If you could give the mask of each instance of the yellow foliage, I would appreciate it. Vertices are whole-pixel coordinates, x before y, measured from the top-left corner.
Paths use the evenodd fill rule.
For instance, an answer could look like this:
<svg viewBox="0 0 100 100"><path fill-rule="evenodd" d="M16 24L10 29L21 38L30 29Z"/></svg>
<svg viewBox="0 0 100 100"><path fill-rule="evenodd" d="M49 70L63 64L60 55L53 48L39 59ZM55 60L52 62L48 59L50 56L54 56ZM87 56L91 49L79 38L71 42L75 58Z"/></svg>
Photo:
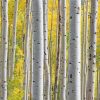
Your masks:
<svg viewBox="0 0 100 100"><path fill-rule="evenodd" d="M22 48L23 36L24 35L26 30L25 29L25 21L26 23L25 16L26 4L26 0L19 0L18 12L17 21L17 38L16 55L16 61L15 72L14 76L15 76L14 80L9 80L8 83L8 100L22 100L23 94L23 76L24 78L23 74L24 68L23 69L24 61L24 56ZM48 6L48 35L49 33L48 39L49 37L49 43L50 41L50 35L52 35L52 45L51 49L49 48L50 52L51 50L52 56L52 62L51 60L52 66L52 81L54 85L55 74L56 58L56 41L57 29L58 21L57 23L58 11L57 0L48 0L49 5ZM100 55L100 2L99 0L98 12L99 10L98 15L98 19L97 23L98 21L97 30L97 68L99 68L100 66L100 61L98 60ZM12 38L12 32L14 9L14 1L16 0L9 0L9 28L11 28L11 37L9 38ZM67 19L67 23L65 24L67 24L66 29L67 27L67 33L69 33L69 3L70 0L67 0L67 11L66 15ZM0 18L0 26L1 24L1 16ZM97 93L94 94L97 95ZM50 43L49 46L50 48ZM96 87L96 89L95 92L97 89ZM52 11L53 9L53 13ZM95 77L97 77L96 75ZM90 10L89 11L90 13ZM68 54L67 55L68 57Z"/></svg>

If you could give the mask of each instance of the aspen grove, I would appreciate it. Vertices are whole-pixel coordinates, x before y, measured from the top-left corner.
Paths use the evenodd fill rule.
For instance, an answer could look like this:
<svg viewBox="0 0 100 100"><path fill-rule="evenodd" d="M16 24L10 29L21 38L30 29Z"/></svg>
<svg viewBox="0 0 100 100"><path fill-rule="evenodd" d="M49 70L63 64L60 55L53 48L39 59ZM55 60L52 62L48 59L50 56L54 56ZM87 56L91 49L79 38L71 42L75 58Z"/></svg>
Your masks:
<svg viewBox="0 0 100 100"><path fill-rule="evenodd" d="M100 0L0 0L0 100L100 100Z"/></svg>

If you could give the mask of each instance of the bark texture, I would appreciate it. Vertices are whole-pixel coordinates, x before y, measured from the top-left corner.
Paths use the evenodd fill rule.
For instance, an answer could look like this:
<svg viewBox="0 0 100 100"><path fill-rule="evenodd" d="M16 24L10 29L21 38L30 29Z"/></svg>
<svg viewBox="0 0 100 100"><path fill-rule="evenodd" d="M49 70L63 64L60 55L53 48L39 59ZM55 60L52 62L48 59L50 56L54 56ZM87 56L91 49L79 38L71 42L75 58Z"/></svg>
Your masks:
<svg viewBox="0 0 100 100"><path fill-rule="evenodd" d="M61 71L60 69L61 73L60 71L61 75L61 92L60 99L62 100L66 100L66 0L62 0L61 3L61 31L62 35L61 38L62 36L61 41Z"/></svg>
<svg viewBox="0 0 100 100"><path fill-rule="evenodd" d="M41 0L32 0L32 22L33 32L32 30L33 36L33 100L43 100L43 73L44 57L44 39L43 35L44 37L43 32L43 1Z"/></svg>
<svg viewBox="0 0 100 100"><path fill-rule="evenodd" d="M69 57L69 61L68 76L68 100L81 100L81 76L80 78L81 74L80 76L81 64L81 53L80 38L80 32L81 26L80 28L81 18L80 20L81 16L81 0L70 0L70 44Z"/></svg>
<svg viewBox="0 0 100 100"><path fill-rule="evenodd" d="M44 33L44 100L50 100L50 70L48 62L48 0L43 0L43 27L44 31L43 29Z"/></svg>
<svg viewBox="0 0 100 100"><path fill-rule="evenodd" d="M91 8L90 23L90 38L89 53L88 66L88 70L87 85L86 96L86 100L94 100L94 76L96 69L96 38L97 28L96 30L97 26L97 16L98 4L98 0L91 0Z"/></svg>
<svg viewBox="0 0 100 100"><path fill-rule="evenodd" d="M30 55L30 30L29 32L30 26L30 4L31 0L26 0L26 31L25 44L25 67L24 65L25 68L24 73L25 71L24 85L24 100L28 100L29 86L29 82L30 78L29 80L30 76L30 57L29 59Z"/></svg>
<svg viewBox="0 0 100 100"><path fill-rule="evenodd" d="M2 87L2 98L3 100L7 100L7 60L8 46L8 0L3 0L2 3L2 42L3 46L2 44L3 56L2 54L3 58L3 63L2 67L3 71Z"/></svg>
<svg viewBox="0 0 100 100"><path fill-rule="evenodd" d="M61 6L61 2L62 1L58 0L58 37L57 50L56 64L55 76L55 80L54 89L54 100L58 100L58 91L59 77L60 63L61 50L60 52L61 48L61 14L60 10Z"/></svg>

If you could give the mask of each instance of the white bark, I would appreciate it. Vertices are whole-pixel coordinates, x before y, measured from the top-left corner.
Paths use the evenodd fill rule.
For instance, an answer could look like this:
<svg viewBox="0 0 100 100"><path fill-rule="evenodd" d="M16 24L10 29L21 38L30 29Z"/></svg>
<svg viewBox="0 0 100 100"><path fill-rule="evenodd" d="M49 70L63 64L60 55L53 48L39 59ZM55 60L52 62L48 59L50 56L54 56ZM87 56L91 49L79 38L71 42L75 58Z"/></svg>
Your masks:
<svg viewBox="0 0 100 100"><path fill-rule="evenodd" d="M14 69L15 63L15 59L16 45L16 31L17 19L18 5L18 0L15 0L14 14L13 27L13 41L12 45L13 43L12 48L12 54L11 67L10 71L11 69L11 78L14 78Z"/></svg>
<svg viewBox="0 0 100 100"><path fill-rule="evenodd" d="M12 56L12 49L10 41L11 40L10 36L11 38L11 26L9 24L8 28L9 26L8 31L8 35L9 33L8 40L8 56L7 60L8 58L7 65L8 69L7 70L7 77L8 79L12 77L10 77L11 75L11 64L12 58L11 60Z"/></svg>
<svg viewBox="0 0 100 100"><path fill-rule="evenodd" d="M97 73L99 73L98 78L99 76L98 81L98 99L96 100L100 100L100 72Z"/></svg>
<svg viewBox="0 0 100 100"><path fill-rule="evenodd" d="M70 43L69 58L69 62L68 77L68 100L81 100L81 76L80 78L81 74L80 76L81 64L81 53L80 38L80 32L81 26L80 28L81 18L80 20L81 16L81 0L70 0Z"/></svg>
<svg viewBox="0 0 100 100"><path fill-rule="evenodd" d="M32 22L31 24L32 19L30 19L30 46L31 44L30 49L30 88L31 86L30 91L30 98L33 100L33 83L32 85L33 81L33 40L32 27ZM32 9L32 5L30 3L31 7ZM30 13L31 15L31 10ZM32 2L31 1L31 3L32 3Z"/></svg>
<svg viewBox="0 0 100 100"><path fill-rule="evenodd" d="M2 28L1 26L0 29L0 99L2 95L2 86L1 88L2 84L2 61L3 63L2 53L3 49L2 51ZM1 21L2 19L2 10L1 8L0 11L1 11L0 13ZM3 6L2 5L2 0L0 2L0 8ZM2 26L2 22L1 25Z"/></svg>
<svg viewBox="0 0 100 100"><path fill-rule="evenodd" d="M44 24L43 22L44 30L44 100L50 100L50 70L48 62L48 0L43 0L43 14L44 18L43 16L44 20L43 18L44 22L43 20Z"/></svg>
<svg viewBox="0 0 100 100"><path fill-rule="evenodd" d="M2 84L2 68L3 70L2 65L2 59L3 61L2 56L2 48L1 39L0 42L0 99L2 95L2 86L1 88Z"/></svg>
<svg viewBox="0 0 100 100"><path fill-rule="evenodd" d="M85 51L84 56L85 54L84 61L84 77L83 84L83 88L82 92L83 90L82 100L86 100L86 82L87 74L88 60L88 0L86 0L85 4L86 6L85 5L86 9L85 20L85 28L84 33L85 31L85 37L84 42L85 40L85 44L84 48L85 46L84 50L85 48L84 53Z"/></svg>
<svg viewBox="0 0 100 100"><path fill-rule="evenodd" d="M8 0L3 0L2 3L2 42L3 46L2 44L3 56L3 66L2 64L3 72L2 86L2 98L3 100L7 100L7 60L8 46Z"/></svg>
<svg viewBox="0 0 100 100"><path fill-rule="evenodd" d="M33 0L32 3L32 21L33 33L32 31L33 35L33 100L43 100L43 72L44 56L44 44L43 40L44 42L43 33L43 1L41 0Z"/></svg>
<svg viewBox="0 0 100 100"><path fill-rule="evenodd" d="M85 57L85 31L84 33L85 25L85 3L83 3L82 6L82 37L81 35L82 39L81 37L82 42L81 45L82 43L81 50L82 54L81 65L81 99L83 100L83 96L84 82L84 78L85 66L84 67L85 63L84 65Z"/></svg>
<svg viewBox="0 0 100 100"><path fill-rule="evenodd" d="M32 100L33 100L33 83L32 85L33 81L33 34L31 34L31 61L30 59L31 63L30 71L31 75L30 78L31 78L30 82L31 90L30 89L31 93L31 96Z"/></svg>
<svg viewBox="0 0 100 100"><path fill-rule="evenodd" d="M0 51L0 98L1 98L1 92L2 92L2 88L1 87L2 86L2 47L0 42L0 49L1 51ZM0 41L1 42L1 41Z"/></svg>
<svg viewBox="0 0 100 100"><path fill-rule="evenodd" d="M62 24L61 29L62 34L61 45L61 93L60 100L66 100L66 0L62 0L61 3L61 26Z"/></svg>
<svg viewBox="0 0 100 100"><path fill-rule="evenodd" d="M94 76L96 69L96 36L97 28L96 30L97 26L97 16L98 4L98 0L91 0L91 9L90 24L90 41L89 52L88 67L88 72L87 85L86 96L86 100L94 100Z"/></svg>
<svg viewBox="0 0 100 100"><path fill-rule="evenodd" d="M29 47L30 43L29 40L30 42L30 36L29 32L30 34L29 28L30 30L29 26L30 28L30 0L27 0L26 3L26 31L25 44L25 72L24 85L24 100L28 100L28 95L29 89L28 85L29 87L29 78L30 72L29 74L30 70L29 72L30 68L30 58L29 60L30 54L29 56L30 49L30 45Z"/></svg>

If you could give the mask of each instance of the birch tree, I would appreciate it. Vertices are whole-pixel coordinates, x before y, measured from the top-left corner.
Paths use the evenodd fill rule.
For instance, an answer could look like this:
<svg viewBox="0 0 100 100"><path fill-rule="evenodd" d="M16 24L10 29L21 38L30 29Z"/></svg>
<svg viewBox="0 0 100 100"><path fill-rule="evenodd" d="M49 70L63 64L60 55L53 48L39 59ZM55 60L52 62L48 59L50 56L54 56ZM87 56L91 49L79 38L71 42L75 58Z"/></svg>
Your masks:
<svg viewBox="0 0 100 100"><path fill-rule="evenodd" d="M0 51L1 49L0 54L0 86L2 86L2 45L0 42ZM2 87L0 87L0 99L1 97L2 93L1 95L2 89ZM1 38L0 41L1 42Z"/></svg>
<svg viewBox="0 0 100 100"><path fill-rule="evenodd" d="M44 56L44 45L43 30L43 1L41 0L32 0L32 21L33 19L32 23L33 31L32 30L33 36L33 100L43 100L43 72Z"/></svg>
<svg viewBox="0 0 100 100"><path fill-rule="evenodd" d="M44 100L50 100L50 70L48 62L48 0L43 0L43 20L44 24L43 22L44 36Z"/></svg>
<svg viewBox="0 0 100 100"><path fill-rule="evenodd" d="M31 85L30 92L32 100L33 98L33 34L31 34L31 48L30 52L31 50L30 56L31 54L31 61L30 59L31 63L30 66L31 64L30 71L30 80L31 78L30 83L30 87ZM32 32L32 27L31 30ZM32 26L31 24L30 26Z"/></svg>
<svg viewBox="0 0 100 100"><path fill-rule="evenodd" d="M61 2L62 1L58 0L58 37L57 50L56 64L55 76L55 80L54 89L54 100L57 100L58 98L57 99L58 95L58 89L59 77L60 63L60 57L61 55L60 54L61 50L60 52L61 46L61 11L60 13L61 6Z"/></svg>
<svg viewBox="0 0 100 100"><path fill-rule="evenodd" d="M85 63L84 65L85 57L85 31L84 33L85 25L85 4L84 0L82 2L82 17L81 15L82 19L82 34L81 39L82 41L81 46L82 44L81 48L82 52L81 61L82 59L81 66L81 99L83 100L83 90L84 86L83 88L84 84L84 78L85 66L84 67Z"/></svg>
<svg viewBox="0 0 100 100"><path fill-rule="evenodd" d="M81 83L80 81L81 77L80 79L81 74L80 76L81 64L81 54L80 39L80 26L81 18L80 20L81 14L81 0L70 0L70 44L69 57L69 61L68 76L68 98L67 96L68 100L81 100L81 85L80 87Z"/></svg>
<svg viewBox="0 0 100 100"><path fill-rule="evenodd" d="M90 38L89 53L88 66L88 70L87 85L86 96L86 100L94 100L94 76L96 69L96 38L97 28L96 30L97 26L97 16L98 4L98 0L91 0L91 8L90 23Z"/></svg>
<svg viewBox="0 0 100 100"><path fill-rule="evenodd" d="M82 79L84 79L82 83L83 84L83 88L82 92L83 90L82 96L82 100L86 100L86 84L87 74L88 60L88 0L86 0L85 3L85 7L86 9L85 14L84 18L85 16L85 23L84 36L84 67L83 65L84 69L84 74L82 76L84 75L84 78ZM83 70L82 69L82 71L83 71Z"/></svg>
<svg viewBox="0 0 100 100"><path fill-rule="evenodd" d="M13 41L12 45L13 43L12 48L12 58L11 62L12 60L11 65L11 70L10 68L11 72L11 77L14 78L14 69L15 63L15 59L16 45L16 29L17 19L18 5L18 0L15 0L14 13L13 27Z"/></svg>
<svg viewBox="0 0 100 100"><path fill-rule="evenodd" d="M0 42L0 51L1 49L0 54L0 86L2 86L2 68L3 70L2 65L2 50L3 52L2 47L2 28L1 26L0 29L0 33L1 31L0 38L1 36L0 40L1 44ZM2 87L0 87L0 99L2 95ZM1 11L0 13L1 21L2 19L2 10L1 8L0 11ZM0 8L3 6L2 5L2 0L0 2ZM1 25L2 26L2 22Z"/></svg>
<svg viewBox="0 0 100 100"><path fill-rule="evenodd" d="M3 100L7 100L7 60L8 46L8 0L3 0L2 3L2 44L3 56L2 54L3 58L3 63L2 67L3 71L2 87L2 98Z"/></svg>
<svg viewBox="0 0 100 100"><path fill-rule="evenodd" d="M25 44L25 67L24 65L25 68L24 73L25 71L24 85L24 100L28 100L28 96L29 86L28 88L29 84L29 77L28 77L30 73L29 72L30 68L29 70L30 66L30 62L29 57L30 45L29 47L30 43L30 41L29 43L30 39L29 36L30 38L29 32L30 34L29 28L30 30L29 26L30 28L30 1L32 0L26 0L26 31Z"/></svg>
<svg viewBox="0 0 100 100"><path fill-rule="evenodd" d="M66 0L62 0L61 3L61 30L62 34L61 45L61 95L60 96L61 100L66 100Z"/></svg>
<svg viewBox="0 0 100 100"><path fill-rule="evenodd" d="M98 75L99 73L98 78L98 99L96 100L100 100L100 72L98 70Z"/></svg>

